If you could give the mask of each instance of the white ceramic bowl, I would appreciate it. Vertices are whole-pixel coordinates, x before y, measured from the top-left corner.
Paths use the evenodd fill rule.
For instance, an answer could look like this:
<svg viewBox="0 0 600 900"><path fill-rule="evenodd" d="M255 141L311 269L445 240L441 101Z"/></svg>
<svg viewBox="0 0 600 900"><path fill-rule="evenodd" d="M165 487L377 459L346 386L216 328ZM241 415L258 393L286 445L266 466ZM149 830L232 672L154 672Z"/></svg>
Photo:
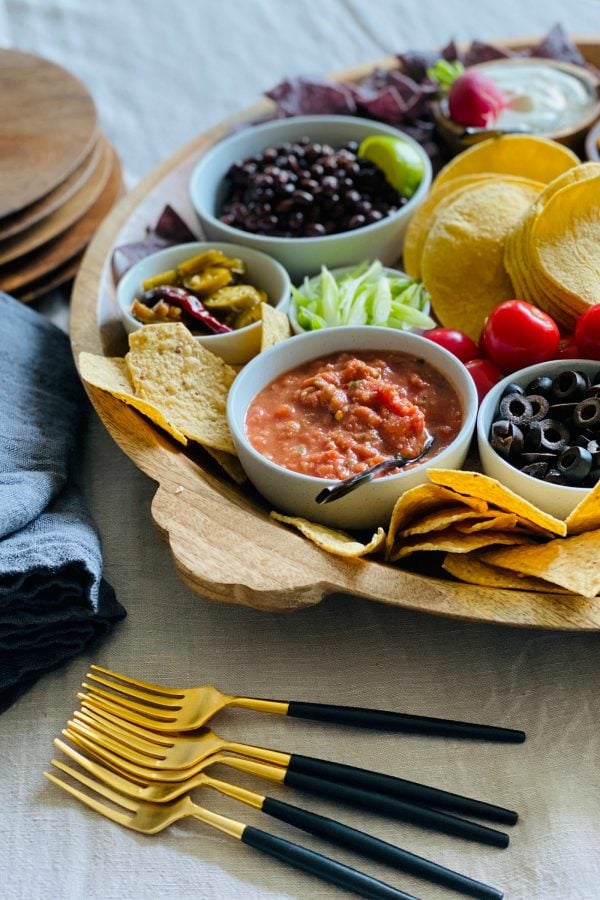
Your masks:
<svg viewBox="0 0 600 900"><path fill-rule="evenodd" d="M297 316L297 305L292 295L287 311L291 326L294 334L303 334L306 330L299 324ZM352 271L357 266L347 266L332 270L331 274L335 277L338 277ZM409 277L401 270L388 267L383 268L384 273L394 276L402 275ZM428 301L423 308L424 313L429 314L430 310L430 304ZM309 280L316 281L319 279L320 275L315 275ZM302 284L301 282L296 285L301 292L302 290ZM411 331L412 327L406 327L405 331Z"/></svg>
<svg viewBox="0 0 600 900"><path fill-rule="evenodd" d="M490 390L480 406L477 422L477 438L480 457L484 473L496 479L522 497L546 512L560 519L565 519L590 489L552 484L533 477L521 471L502 458L489 444L489 434L492 423L496 419L500 399L503 392L509 384L514 382L524 386L542 375L553 377L568 368L583 371L590 375L595 374L600 367L599 361L565 359L545 362L522 369L506 377Z"/></svg>
<svg viewBox="0 0 600 900"><path fill-rule="evenodd" d="M237 244L212 242L192 242L167 248L150 255L137 263L122 277L117 286L117 298L124 327L128 334L145 326L128 311L135 297L142 293L142 282L152 276L173 268L185 260L211 249L220 250L226 254L241 259L246 264L248 282L265 291L274 307L285 311L289 302L290 281L286 271L280 264L263 253ZM232 365L243 365L260 351L261 323L257 322L226 334L202 335L196 338L201 344Z"/></svg>
<svg viewBox="0 0 600 900"><path fill-rule="evenodd" d="M380 258L385 265L392 264L401 254L404 233L410 217L428 193L432 176L431 164L424 150L411 138L395 128L374 121L345 116L301 116L266 123L237 132L216 145L200 158L191 176L190 195L206 239L233 241L268 253L283 264L294 280L316 273L322 265L332 268L353 264L367 258ZM401 137L413 146L423 160L424 173L420 186L410 200L396 212L377 222L349 232L321 237L287 238L255 235L222 223L218 218L226 190L225 176L232 163L261 152L268 146L299 139L305 135L316 141L326 142L337 148L350 140L361 141L369 135L389 135Z"/></svg>
<svg viewBox="0 0 600 900"><path fill-rule="evenodd" d="M348 326L308 332L276 345L249 363L236 378L229 393L227 412L229 425L240 461L250 480L275 509L334 527L346 529L361 529L387 525L396 499L406 490L427 481L427 467L458 468L464 462L476 421L477 397L473 380L464 366L452 355L436 344L420 336L396 330L371 326ZM338 501L322 505L315 503L315 496L327 485L336 484L335 480L319 478L297 473L271 462L252 447L246 435L245 419L248 406L259 391L279 375L313 359L340 351L358 352L362 350L378 350L385 356L385 352L404 352L423 358L445 376L456 391L463 405L463 423L460 433L446 449L421 464L398 474L382 477L365 484Z"/></svg>

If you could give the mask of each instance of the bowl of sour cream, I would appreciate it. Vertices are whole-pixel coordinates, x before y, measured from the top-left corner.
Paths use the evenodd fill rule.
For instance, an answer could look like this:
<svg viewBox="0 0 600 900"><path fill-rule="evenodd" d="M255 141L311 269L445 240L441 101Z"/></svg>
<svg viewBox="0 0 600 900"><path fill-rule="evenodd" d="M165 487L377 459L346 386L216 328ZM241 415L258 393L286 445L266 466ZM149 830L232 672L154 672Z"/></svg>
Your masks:
<svg viewBox="0 0 600 900"><path fill-rule="evenodd" d="M434 111L438 126L445 139L454 150L461 150L479 140L483 140L496 133L525 133L555 140L575 149L579 149L585 135L593 123L600 115L600 79L592 72L580 66L569 63L533 57L494 60L469 67L468 71L478 71L485 75L503 93L506 103L493 124L480 128L467 128L450 117L447 99L441 98Z"/></svg>

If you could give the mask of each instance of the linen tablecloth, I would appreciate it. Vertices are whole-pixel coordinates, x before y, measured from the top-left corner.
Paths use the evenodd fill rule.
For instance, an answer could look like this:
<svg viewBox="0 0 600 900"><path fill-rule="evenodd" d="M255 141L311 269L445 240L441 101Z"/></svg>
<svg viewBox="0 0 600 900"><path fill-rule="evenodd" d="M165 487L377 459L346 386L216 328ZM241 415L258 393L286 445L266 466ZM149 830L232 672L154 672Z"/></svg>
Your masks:
<svg viewBox="0 0 600 900"><path fill-rule="evenodd" d="M240 712L223 715L214 723L218 733L245 741L366 766L511 806L522 814L507 851L486 848L297 795L240 776L245 785L317 809L499 887L513 900L592 900L600 896L599 819L599 711L600 643L597 635L518 630L446 620L346 597L335 597L299 614L279 616L212 603L193 594L177 579L168 550L151 524L150 509L154 487L115 446L93 414L85 447L84 490L103 539L106 575L130 615L93 658L81 657L43 679L0 719L0 871L3 875L2 895L10 900L169 900L194 897L200 900L287 900L342 897L344 893L260 856L189 819L152 839L117 828L62 794L41 777L52 756L52 742L77 705L75 695L89 661L174 686L212 683L242 694L379 706L525 728L529 741L517 746L488 745L346 730ZM190 0L87 3L83 0L0 0L0 44L42 54L72 69L90 87L98 106L102 127L119 152L130 184L200 131L251 102L287 74L320 74L410 47L441 45L448 40L542 33L560 19L572 34L599 31L600 2L583 0L570 9L558 0L453 1L292 0ZM338 850L236 805L197 793L197 801L354 863L419 896L440 900L452 893ZM66 327L68 306L56 294L36 306Z"/></svg>

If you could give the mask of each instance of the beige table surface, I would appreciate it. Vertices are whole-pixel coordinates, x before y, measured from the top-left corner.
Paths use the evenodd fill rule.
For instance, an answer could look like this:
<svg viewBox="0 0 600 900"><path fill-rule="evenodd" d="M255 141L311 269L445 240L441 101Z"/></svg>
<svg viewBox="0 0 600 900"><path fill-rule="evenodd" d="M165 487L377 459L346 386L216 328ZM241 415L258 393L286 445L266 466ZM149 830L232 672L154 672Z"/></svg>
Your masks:
<svg viewBox="0 0 600 900"><path fill-rule="evenodd" d="M366 705L491 722L527 729L528 741L520 746L485 745L371 733L238 712L220 716L217 730L225 736L382 770L511 806L522 814L506 851L486 848L275 788L271 793L313 807L499 887L513 900L600 898L599 811L600 642L597 635L557 634L464 624L349 598L333 598L303 613L281 617L210 603L191 593L176 577L166 548L149 522L153 485L135 469L92 415L84 448L84 486L103 538L106 573L130 616L100 648L44 679L0 719L0 895L8 900L262 900L341 897L344 893L285 867L190 820L150 839L115 827L55 790L40 776L52 756L52 742L76 706L75 693L91 660L151 680L182 685L213 683L237 693ZM89 85L98 106L102 127L119 152L131 184L195 134L247 104L285 75L324 73L412 46L437 46L448 39L540 33L561 18L572 33L600 32L600 2L582 0L570 9L558 0L451 0L287 0L103 0L0 0L0 44L37 52L69 67ZM421 897L440 900L453 894L339 850L334 853ZM327 852L327 844L206 794L212 806ZM68 319L65 299L56 294L36 306L64 325ZM265 783L245 779L260 791Z"/></svg>

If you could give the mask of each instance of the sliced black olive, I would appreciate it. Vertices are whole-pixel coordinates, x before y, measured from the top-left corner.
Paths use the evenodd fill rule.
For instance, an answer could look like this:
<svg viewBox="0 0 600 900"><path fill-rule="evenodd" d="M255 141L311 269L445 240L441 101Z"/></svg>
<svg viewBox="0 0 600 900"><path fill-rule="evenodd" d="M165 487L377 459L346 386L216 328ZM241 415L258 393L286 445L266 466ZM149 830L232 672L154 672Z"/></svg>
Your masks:
<svg viewBox="0 0 600 900"><path fill-rule="evenodd" d="M600 466L600 442L596 439L592 439L588 444L586 448L592 457L592 462L594 467Z"/></svg>
<svg viewBox="0 0 600 900"><path fill-rule="evenodd" d="M563 451L567 446L570 436L569 430L564 423L553 419L546 419L540 423L542 431L540 446L540 450L544 452L553 452L558 453Z"/></svg>
<svg viewBox="0 0 600 900"><path fill-rule="evenodd" d="M575 402L565 402L567 403L552 404L549 409L549 417L563 421L570 419L577 405Z"/></svg>
<svg viewBox="0 0 600 900"><path fill-rule="evenodd" d="M600 480L600 467L595 467L597 468L592 468L584 480L583 486L588 487L594 487Z"/></svg>
<svg viewBox="0 0 600 900"><path fill-rule="evenodd" d="M576 401L577 402L583 398L589 385L586 377L580 372L569 370L565 370L557 375L553 380L552 389L552 397L559 402L570 401Z"/></svg>
<svg viewBox="0 0 600 900"><path fill-rule="evenodd" d="M529 427L524 432L524 447L529 451L540 451L543 433L541 423L537 420L533 420L529 423Z"/></svg>
<svg viewBox="0 0 600 900"><path fill-rule="evenodd" d="M594 375L591 379L591 384L594 385L599 384L600 386L600 368Z"/></svg>
<svg viewBox="0 0 600 900"><path fill-rule="evenodd" d="M544 396L539 394L531 394L527 393L524 398L528 400L532 407L532 420L541 420L547 417L550 406L548 399Z"/></svg>
<svg viewBox="0 0 600 900"><path fill-rule="evenodd" d="M538 462L545 462L550 467L556 466L557 454L540 452L523 452L520 456L520 461L525 465L527 465Z"/></svg>
<svg viewBox="0 0 600 900"><path fill-rule="evenodd" d="M588 397L578 403L573 413L573 421L576 427L581 428L592 428L597 427L600 423L600 397Z"/></svg>
<svg viewBox="0 0 600 900"><path fill-rule="evenodd" d="M587 399L587 397L593 397L600 396L600 384L596 383L592 383L588 388L585 395Z"/></svg>
<svg viewBox="0 0 600 900"><path fill-rule="evenodd" d="M557 468L564 476L568 484L573 485L581 484L591 471L592 467L592 456L586 449L576 446L570 446L560 456L557 463Z"/></svg>
<svg viewBox="0 0 600 900"><path fill-rule="evenodd" d="M544 478L548 471L548 462L535 462L524 466L521 470L523 473L539 479Z"/></svg>
<svg viewBox="0 0 600 900"><path fill-rule="evenodd" d="M490 436L490 446L500 455L505 459L516 456L520 453L523 448L524 441L522 431L513 423L507 420L498 420L492 424Z"/></svg>
<svg viewBox="0 0 600 900"><path fill-rule="evenodd" d="M541 395L548 398L551 396L553 381L551 377L547 376L542 376L535 379L528 384L525 389L525 394L528 395L532 394L537 395Z"/></svg>
<svg viewBox="0 0 600 900"><path fill-rule="evenodd" d="M563 485L566 484L565 479L558 469L554 468L550 468L544 477L544 481L555 484L559 484Z"/></svg>
<svg viewBox="0 0 600 900"><path fill-rule="evenodd" d="M501 400L499 406L500 415L502 419L507 420L515 424L520 424L531 420L533 410L530 402L521 394L514 392L504 396Z"/></svg>
<svg viewBox="0 0 600 900"><path fill-rule="evenodd" d="M524 394L525 390L522 386L516 383L511 383L507 385L502 394L501 399L510 394Z"/></svg>
<svg viewBox="0 0 600 900"><path fill-rule="evenodd" d="M586 386L586 391L591 386L592 382L590 376L585 372L581 370L578 370L577 373L579 375L584 379Z"/></svg>

